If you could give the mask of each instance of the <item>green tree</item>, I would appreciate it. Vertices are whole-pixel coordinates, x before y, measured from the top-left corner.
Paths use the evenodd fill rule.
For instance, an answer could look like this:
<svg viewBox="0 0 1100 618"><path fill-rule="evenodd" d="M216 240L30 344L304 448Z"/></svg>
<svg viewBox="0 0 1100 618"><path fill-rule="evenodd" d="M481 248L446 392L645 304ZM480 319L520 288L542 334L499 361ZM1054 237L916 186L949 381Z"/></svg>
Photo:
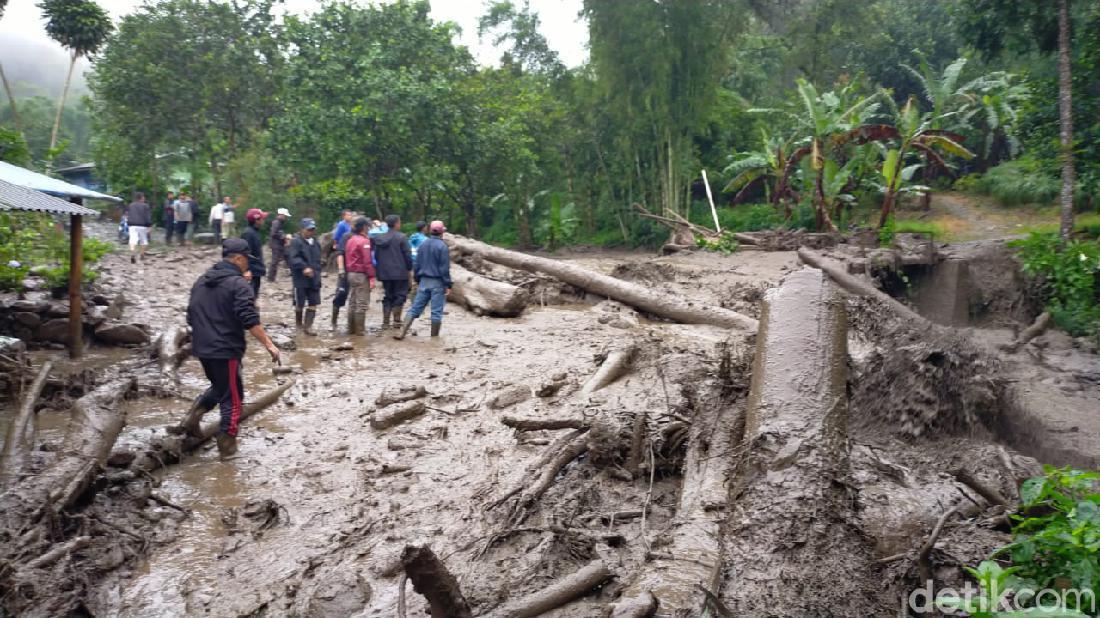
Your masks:
<svg viewBox="0 0 1100 618"><path fill-rule="evenodd" d="M13 123L16 131L22 132L22 129L17 104L9 82L3 68L2 63L0 63L0 82L3 86L9 101ZM0 0L0 19L2 19L8 0Z"/></svg>
<svg viewBox="0 0 1100 618"><path fill-rule="evenodd" d="M58 105L49 145L51 155L57 144L58 133L74 67L79 58L89 56L97 52L110 35L113 28L109 16L98 4L91 0L44 0L38 4L47 20L46 33L70 52L70 64Z"/></svg>

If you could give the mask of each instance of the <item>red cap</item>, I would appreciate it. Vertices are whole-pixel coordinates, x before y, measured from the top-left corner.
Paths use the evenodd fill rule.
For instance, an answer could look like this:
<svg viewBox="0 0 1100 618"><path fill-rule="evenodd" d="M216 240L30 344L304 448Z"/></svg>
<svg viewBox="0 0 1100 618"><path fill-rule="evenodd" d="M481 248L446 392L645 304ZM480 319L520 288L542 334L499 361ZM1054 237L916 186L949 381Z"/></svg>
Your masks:
<svg viewBox="0 0 1100 618"><path fill-rule="evenodd" d="M430 223L429 228L430 233L445 233L446 229L442 221L435 220Z"/></svg>
<svg viewBox="0 0 1100 618"><path fill-rule="evenodd" d="M250 222L266 219L267 215L269 214L257 208L252 208L247 211L246 216L246 220Z"/></svg>

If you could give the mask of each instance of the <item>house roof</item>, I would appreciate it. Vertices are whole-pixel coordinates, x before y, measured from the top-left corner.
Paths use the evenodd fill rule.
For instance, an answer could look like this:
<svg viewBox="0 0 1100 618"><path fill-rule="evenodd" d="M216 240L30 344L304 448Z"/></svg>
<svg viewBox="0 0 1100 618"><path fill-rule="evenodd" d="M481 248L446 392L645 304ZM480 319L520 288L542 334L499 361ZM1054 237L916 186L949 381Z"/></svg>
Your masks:
<svg viewBox="0 0 1100 618"><path fill-rule="evenodd" d="M115 202L123 201L116 197L94 191L5 162L0 162L0 180L23 187L35 190L55 196L65 198L78 197L84 199L100 199Z"/></svg>
<svg viewBox="0 0 1100 618"><path fill-rule="evenodd" d="M34 211L54 214L77 215L99 215L98 211L78 204L74 204L34 189L23 187L0 179L0 211Z"/></svg>
<svg viewBox="0 0 1100 618"><path fill-rule="evenodd" d="M63 174L69 172L80 172L92 170L95 168L95 163L89 162L90 163L85 163L63 168L59 168L55 171L60 174Z"/></svg>

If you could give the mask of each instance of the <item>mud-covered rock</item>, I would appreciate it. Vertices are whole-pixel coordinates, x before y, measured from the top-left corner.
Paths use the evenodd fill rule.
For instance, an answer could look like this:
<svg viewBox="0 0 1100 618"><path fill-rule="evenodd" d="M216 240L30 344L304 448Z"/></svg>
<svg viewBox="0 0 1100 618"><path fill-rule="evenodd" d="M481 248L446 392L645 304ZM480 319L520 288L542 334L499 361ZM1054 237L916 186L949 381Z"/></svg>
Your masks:
<svg viewBox="0 0 1100 618"><path fill-rule="evenodd" d="M411 386L404 386L396 388L388 388L383 390L378 396L375 401L375 405L379 408L383 408L392 404L404 402L423 397L427 394L426 388L422 385L415 385Z"/></svg>
<svg viewBox="0 0 1100 618"><path fill-rule="evenodd" d="M141 345L146 344L150 341L150 337L148 333L138 325L134 324L112 323L103 323L94 330L96 340L103 343L114 345Z"/></svg>
<svg viewBox="0 0 1100 618"><path fill-rule="evenodd" d="M23 300L16 300L9 307L10 310L14 312L24 312L41 313L46 311L49 307L49 303L45 301Z"/></svg>
<svg viewBox="0 0 1100 618"><path fill-rule="evenodd" d="M531 389L525 385L513 385L504 389L489 400L488 405L491 409L500 409L507 408L527 400L531 397Z"/></svg>
<svg viewBox="0 0 1100 618"><path fill-rule="evenodd" d="M36 329L34 337L38 340L56 343L64 343L68 342L69 334L69 321L65 318L56 318L45 322Z"/></svg>
<svg viewBox="0 0 1100 618"><path fill-rule="evenodd" d="M11 315L13 320L20 324L29 328L35 328L42 323L42 318L37 313L25 312L16 312Z"/></svg>
<svg viewBox="0 0 1100 618"><path fill-rule="evenodd" d="M384 408L378 409L371 414L370 422L370 426L375 429L384 429L392 427L422 415L426 410L426 404L420 400L415 400L392 404Z"/></svg>
<svg viewBox="0 0 1100 618"><path fill-rule="evenodd" d="M305 590L299 594L304 600L297 614L309 618L340 618L356 615L368 605L372 592L368 583L362 579L357 569L349 565L345 568L335 568L314 578L310 583L304 586Z"/></svg>

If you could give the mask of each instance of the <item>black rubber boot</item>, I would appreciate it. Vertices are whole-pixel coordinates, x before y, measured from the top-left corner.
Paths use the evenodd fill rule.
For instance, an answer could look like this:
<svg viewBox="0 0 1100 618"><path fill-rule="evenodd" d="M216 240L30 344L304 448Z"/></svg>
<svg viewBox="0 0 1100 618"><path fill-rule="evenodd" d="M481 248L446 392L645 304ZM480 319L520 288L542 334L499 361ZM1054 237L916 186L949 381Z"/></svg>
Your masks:
<svg viewBox="0 0 1100 618"><path fill-rule="evenodd" d="M300 328L303 324L303 311L300 309L295 309L295 321L296 327Z"/></svg>
<svg viewBox="0 0 1100 618"><path fill-rule="evenodd" d="M204 414L213 408L202 405L201 397L195 400L184 419L180 423L171 433L185 433L192 436L199 436L201 431L201 420Z"/></svg>
<svg viewBox="0 0 1100 618"><path fill-rule="evenodd" d="M313 326L317 313L316 309L311 308L305 310L303 324L303 332L307 335L316 337L317 333L313 328Z"/></svg>
<svg viewBox="0 0 1100 618"><path fill-rule="evenodd" d="M431 325L431 332L430 330L431 337L438 337L440 333L441 327L441 322L432 322Z"/></svg>
<svg viewBox="0 0 1100 618"><path fill-rule="evenodd" d="M362 336L366 334L365 324L366 320L366 311L361 312L356 312L353 319L354 329L355 329L353 334Z"/></svg>
<svg viewBox="0 0 1100 618"><path fill-rule="evenodd" d="M333 305L332 309L331 322L331 327L334 332L337 328L340 310L340 306Z"/></svg>
<svg viewBox="0 0 1100 618"><path fill-rule="evenodd" d="M404 339L408 332L414 320L411 316L405 318L404 323L402 324L398 333L393 335L394 339L400 340Z"/></svg>
<svg viewBox="0 0 1100 618"><path fill-rule="evenodd" d="M382 327L383 329L389 326L391 322L391 308L387 305L383 303L383 318ZM400 319L398 316L397 322L400 323Z"/></svg>
<svg viewBox="0 0 1100 618"><path fill-rule="evenodd" d="M403 306L392 307L392 319L394 328L397 329L401 328L401 317Z"/></svg>

